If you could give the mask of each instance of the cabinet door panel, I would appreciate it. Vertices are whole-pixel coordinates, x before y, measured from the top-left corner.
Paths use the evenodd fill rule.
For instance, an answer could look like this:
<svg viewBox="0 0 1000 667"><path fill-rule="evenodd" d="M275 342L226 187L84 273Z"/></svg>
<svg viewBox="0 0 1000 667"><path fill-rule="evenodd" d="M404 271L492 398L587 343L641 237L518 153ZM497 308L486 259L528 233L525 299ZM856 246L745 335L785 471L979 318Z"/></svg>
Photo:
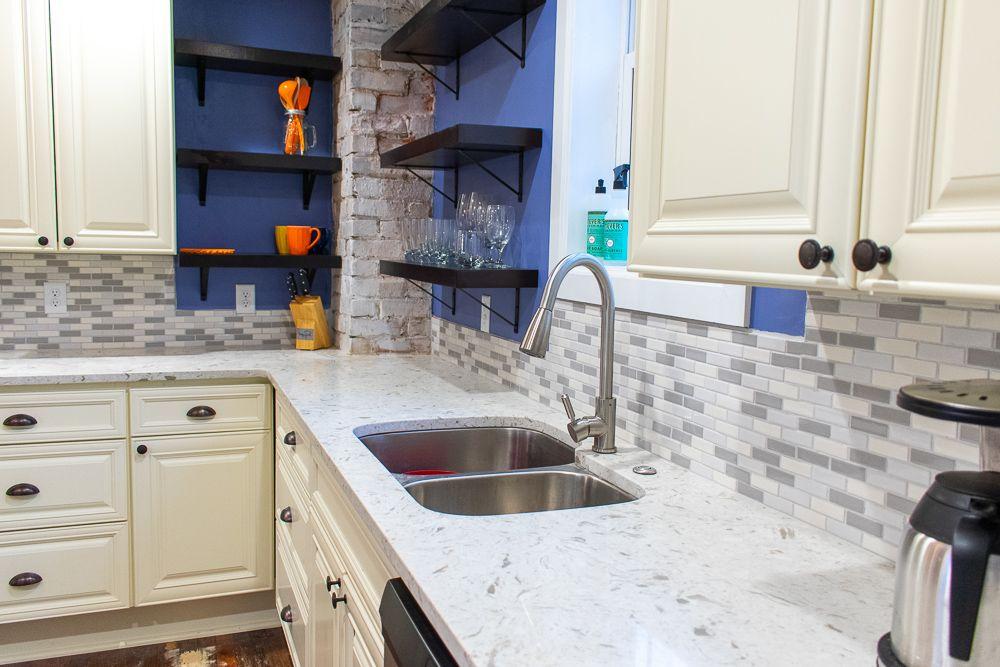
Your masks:
<svg viewBox="0 0 1000 667"><path fill-rule="evenodd" d="M871 95L861 235L892 249L891 261L859 276L859 289L893 293L996 299L1000 296L1000 266L996 261L1000 243L1000 100L996 77L1000 67L1000 5L992 0L966 0L946 3L941 0L887 0L880 4L875 19Z"/></svg>
<svg viewBox="0 0 1000 667"><path fill-rule="evenodd" d="M772 0L748 3L742 0L639 0L632 167L631 270L661 276L847 289L854 280L848 254L856 232L871 14L871 0ZM798 264L798 246L809 238L834 248L834 260L809 271Z"/></svg>
<svg viewBox="0 0 1000 667"><path fill-rule="evenodd" d="M143 605L267 589L272 586L273 528L271 517L271 439L269 431L134 439L132 445L136 604ZM147 447L144 454L137 453L140 445Z"/></svg>
<svg viewBox="0 0 1000 667"><path fill-rule="evenodd" d="M60 247L75 251L174 253L174 165L170 3L165 0L51 0L53 77ZM73 239L72 246L62 243L66 237Z"/></svg>
<svg viewBox="0 0 1000 667"><path fill-rule="evenodd" d="M54 159L52 145L52 122L49 86L49 47L47 3L30 0L0 0L0 157L0 235L0 250L52 251L56 249ZM42 236L49 242L44 245L39 241Z"/></svg>

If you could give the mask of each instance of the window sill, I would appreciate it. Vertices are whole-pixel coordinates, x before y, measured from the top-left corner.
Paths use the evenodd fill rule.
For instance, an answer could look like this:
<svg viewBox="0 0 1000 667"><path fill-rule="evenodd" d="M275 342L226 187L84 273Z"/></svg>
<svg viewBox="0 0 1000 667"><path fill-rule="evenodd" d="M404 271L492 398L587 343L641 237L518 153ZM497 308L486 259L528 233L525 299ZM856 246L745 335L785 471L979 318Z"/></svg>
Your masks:
<svg viewBox="0 0 1000 667"><path fill-rule="evenodd" d="M683 281L646 277L630 272L623 266L607 266L614 290L617 308L632 311L738 327L746 327L749 323L749 298L750 288L746 286ZM596 281L589 271L575 270L566 276L559 293L560 299L593 304L600 304L599 292Z"/></svg>

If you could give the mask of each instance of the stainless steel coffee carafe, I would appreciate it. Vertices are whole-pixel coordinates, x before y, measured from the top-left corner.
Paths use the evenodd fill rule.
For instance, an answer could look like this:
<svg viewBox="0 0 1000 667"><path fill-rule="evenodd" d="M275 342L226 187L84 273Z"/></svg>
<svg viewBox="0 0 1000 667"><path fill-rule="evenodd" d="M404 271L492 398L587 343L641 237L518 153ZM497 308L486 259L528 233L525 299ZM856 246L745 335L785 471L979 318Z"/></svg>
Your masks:
<svg viewBox="0 0 1000 667"><path fill-rule="evenodd" d="M887 667L1000 666L1000 562L1000 471L948 472L939 474L911 514L900 548L897 564L892 632L882 638L878 647L879 663ZM1000 426L1000 381L968 381L911 385L899 390L898 405L923 415L990 427Z"/></svg>

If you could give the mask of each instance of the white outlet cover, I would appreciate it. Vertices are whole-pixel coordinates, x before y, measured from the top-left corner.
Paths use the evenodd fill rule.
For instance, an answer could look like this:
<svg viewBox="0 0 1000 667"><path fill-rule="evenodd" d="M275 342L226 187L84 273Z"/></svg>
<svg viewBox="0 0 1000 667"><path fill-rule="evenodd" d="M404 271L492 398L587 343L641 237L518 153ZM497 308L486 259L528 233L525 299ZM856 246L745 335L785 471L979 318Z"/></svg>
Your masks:
<svg viewBox="0 0 1000 667"><path fill-rule="evenodd" d="M43 284L44 308L46 314L63 314L67 313L67 283L61 282L47 282Z"/></svg>
<svg viewBox="0 0 1000 667"><path fill-rule="evenodd" d="M235 311L237 314L254 313L256 309L255 302L255 285L251 284L237 284L235 287Z"/></svg>
<svg viewBox="0 0 1000 667"><path fill-rule="evenodd" d="M481 316L480 327L481 331L488 333L490 332L490 317L491 313L488 309L491 305L491 296L487 295L483 295L481 299L483 306L481 309Z"/></svg>

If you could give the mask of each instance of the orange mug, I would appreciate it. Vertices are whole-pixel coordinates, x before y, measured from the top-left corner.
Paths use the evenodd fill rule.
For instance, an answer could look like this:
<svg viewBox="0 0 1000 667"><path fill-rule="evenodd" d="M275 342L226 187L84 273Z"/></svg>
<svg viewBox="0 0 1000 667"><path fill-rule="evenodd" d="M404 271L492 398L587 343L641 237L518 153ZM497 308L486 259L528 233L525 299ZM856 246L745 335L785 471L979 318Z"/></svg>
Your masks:
<svg viewBox="0 0 1000 667"><path fill-rule="evenodd" d="M294 255L304 255L319 242L321 234L319 229L315 227L301 226L286 226L286 235L289 254Z"/></svg>

